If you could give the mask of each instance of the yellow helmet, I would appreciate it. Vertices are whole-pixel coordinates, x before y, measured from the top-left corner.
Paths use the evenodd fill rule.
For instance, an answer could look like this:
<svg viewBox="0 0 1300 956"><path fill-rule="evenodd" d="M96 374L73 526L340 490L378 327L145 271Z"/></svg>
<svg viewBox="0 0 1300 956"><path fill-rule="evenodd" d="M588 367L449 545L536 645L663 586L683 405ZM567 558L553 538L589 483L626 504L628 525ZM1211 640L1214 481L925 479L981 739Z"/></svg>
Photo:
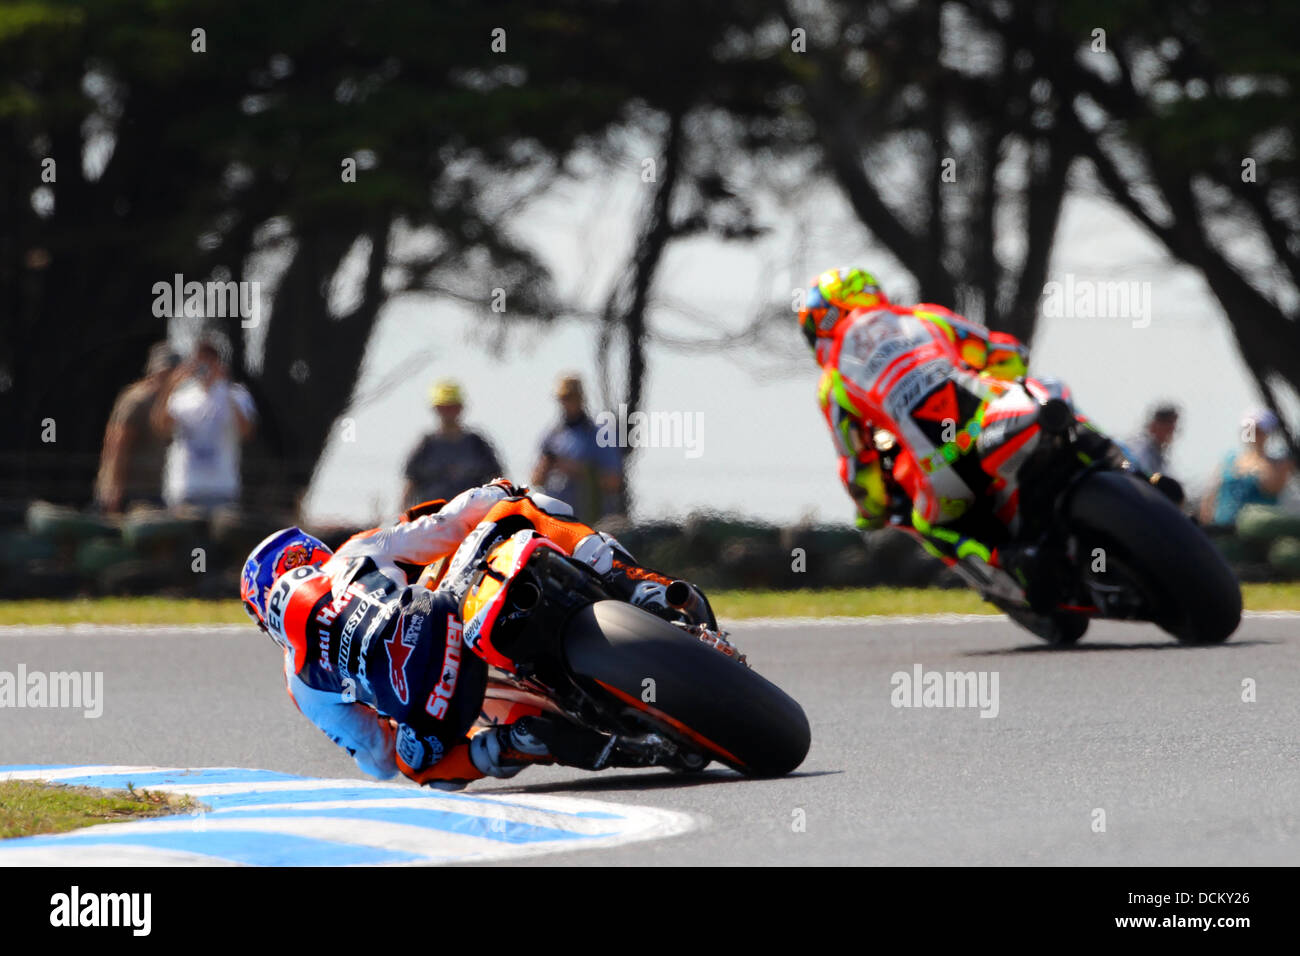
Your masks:
<svg viewBox="0 0 1300 956"><path fill-rule="evenodd" d="M828 357L830 343L840 322L856 309L890 305L874 276L865 270L846 267L827 271L821 274L807 293L803 307L799 310L798 319L801 330L820 364L824 363Z"/></svg>

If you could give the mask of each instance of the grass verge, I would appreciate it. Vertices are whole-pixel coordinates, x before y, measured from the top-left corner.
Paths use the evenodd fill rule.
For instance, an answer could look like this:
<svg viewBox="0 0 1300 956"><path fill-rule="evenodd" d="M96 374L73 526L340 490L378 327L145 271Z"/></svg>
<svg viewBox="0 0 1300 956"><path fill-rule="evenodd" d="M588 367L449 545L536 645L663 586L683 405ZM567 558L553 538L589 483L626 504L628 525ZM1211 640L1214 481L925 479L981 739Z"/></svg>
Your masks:
<svg viewBox="0 0 1300 956"><path fill-rule="evenodd" d="M795 617L904 615L939 613L998 613L966 589L912 589L868 588L863 589L774 591L752 590L715 591L709 597L719 618L735 620L758 617ZM149 597L88 599L0 601L0 624L25 626L91 624L138 626L243 624L248 621L237 600L216 601ZM1244 584L1243 593L1246 609L1262 611L1281 610L1300 611L1300 583Z"/></svg>
<svg viewBox="0 0 1300 956"><path fill-rule="evenodd" d="M975 593L964 589L912 589L868 588L839 590L754 591L739 590L711 593L709 597L717 617L722 620L737 620L760 617L813 617L836 616L905 615L939 613L997 613L996 609L982 601Z"/></svg>
<svg viewBox="0 0 1300 956"><path fill-rule="evenodd" d="M144 790L111 790L54 784L42 781L11 780L0 782L0 839L41 834L59 833L99 824L171 815L190 811L202 806L188 796Z"/></svg>
<svg viewBox="0 0 1300 956"><path fill-rule="evenodd" d="M250 623L237 598L221 601L154 597L107 597L85 599L0 601L0 625L57 625L88 624L149 626L203 624Z"/></svg>
<svg viewBox="0 0 1300 956"><path fill-rule="evenodd" d="M939 613L998 614L997 609L980 599L974 592L964 589L899 589L874 588L845 590L751 591L723 591L709 596L719 619L739 620L755 617L810 617L833 616L908 615ZM1261 611L1283 610L1300 611L1300 583L1243 584L1243 598L1246 609Z"/></svg>

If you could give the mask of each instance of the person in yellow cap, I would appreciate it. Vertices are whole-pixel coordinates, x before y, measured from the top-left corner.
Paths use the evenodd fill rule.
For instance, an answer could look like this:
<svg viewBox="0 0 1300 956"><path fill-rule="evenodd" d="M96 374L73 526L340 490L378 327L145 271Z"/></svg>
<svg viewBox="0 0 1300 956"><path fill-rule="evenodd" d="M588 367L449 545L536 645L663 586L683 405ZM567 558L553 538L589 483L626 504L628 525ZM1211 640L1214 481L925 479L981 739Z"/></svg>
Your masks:
<svg viewBox="0 0 1300 956"><path fill-rule="evenodd" d="M434 383L429 392L430 403L439 420L439 427L422 438L408 458L404 470L405 482L402 494L402 506L408 507L421 502L442 499L449 500L466 489L488 483L502 474L503 470L495 451L489 441L479 433L463 428L460 421L465 404L461 387L458 382L448 379Z"/></svg>

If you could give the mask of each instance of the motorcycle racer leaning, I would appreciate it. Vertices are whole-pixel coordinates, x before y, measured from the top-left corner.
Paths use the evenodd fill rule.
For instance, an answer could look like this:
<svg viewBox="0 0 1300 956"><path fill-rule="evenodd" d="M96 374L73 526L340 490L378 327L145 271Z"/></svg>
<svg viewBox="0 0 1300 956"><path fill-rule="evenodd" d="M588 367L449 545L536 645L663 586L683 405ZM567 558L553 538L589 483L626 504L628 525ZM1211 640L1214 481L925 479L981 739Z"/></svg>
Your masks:
<svg viewBox="0 0 1300 956"><path fill-rule="evenodd" d="M485 776L509 778L529 764L557 764L602 770L610 748L606 736L551 716L530 711L505 724L476 729L487 681L487 664L462 646L459 583L450 574L433 588L408 581L419 569L451 554L477 525L519 515L572 556L596 569L613 595L666 617L679 616L715 632L717 625L703 595L695 589L687 609L668 608L663 593L672 579L638 566L613 537L578 522L564 503L499 480L463 492L448 502L427 502L410 509L396 525L355 534L334 553L322 542L294 527L267 536L251 553L241 575L241 598L250 617L282 647L287 690L301 712L351 755L365 773L384 780L400 773L419 783L452 790Z"/></svg>
<svg viewBox="0 0 1300 956"><path fill-rule="evenodd" d="M988 502L998 523L1014 529L1019 495L1014 474L1038 443L1038 403L1053 396L1069 401L1069 393L1061 384L1027 379L1028 348L1007 333L991 332L936 304L901 306L890 302L871 273L848 267L823 273L808 292L798 323L822 370L817 397L836 445L841 479L857 507L857 526L865 530L883 527L898 502L891 500L889 477L911 502L910 522L927 550L950 564L967 559L1007 568L1029 592L1029 568L1016 567L1018 554L997 552L969 532L976 502ZM890 477L883 471L876 430L890 432L899 445ZM890 439L882 434L883 448L890 448Z"/></svg>

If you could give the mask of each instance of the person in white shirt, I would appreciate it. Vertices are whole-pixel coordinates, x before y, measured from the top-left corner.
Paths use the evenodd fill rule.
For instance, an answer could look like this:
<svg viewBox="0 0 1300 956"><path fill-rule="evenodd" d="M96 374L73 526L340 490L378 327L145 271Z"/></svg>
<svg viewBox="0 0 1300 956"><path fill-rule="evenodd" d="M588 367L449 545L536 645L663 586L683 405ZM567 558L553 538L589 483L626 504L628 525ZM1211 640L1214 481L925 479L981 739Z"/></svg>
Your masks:
<svg viewBox="0 0 1300 956"><path fill-rule="evenodd" d="M230 381L228 367L218 347L211 341L200 342L192 358L176 369L158 398L152 413L153 427L162 435L172 439L168 452L163 501L170 507L214 508L236 504L240 494L240 445L253 435L257 418L252 397L244 386Z"/></svg>

